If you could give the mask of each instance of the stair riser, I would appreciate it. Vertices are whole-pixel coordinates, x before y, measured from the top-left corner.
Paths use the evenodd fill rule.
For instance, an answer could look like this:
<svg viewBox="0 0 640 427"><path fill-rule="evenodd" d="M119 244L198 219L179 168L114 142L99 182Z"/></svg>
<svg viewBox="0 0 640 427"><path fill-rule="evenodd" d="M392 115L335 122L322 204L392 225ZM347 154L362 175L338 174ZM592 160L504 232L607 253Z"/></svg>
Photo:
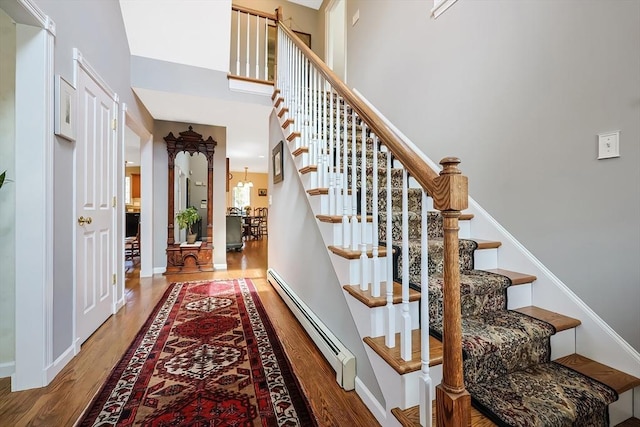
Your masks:
<svg viewBox="0 0 640 427"><path fill-rule="evenodd" d="M320 222L319 226L325 242L331 242L330 245L344 247L343 244L345 242L343 230L345 229L342 224L328 223L324 223ZM371 245L372 223L367 223L365 233L365 242ZM346 228L348 233L346 242L347 242L351 248L351 241L352 233L351 235L352 225L348 224ZM359 240L362 231L360 222L356 228L357 231L356 236Z"/></svg>
<svg viewBox="0 0 640 427"><path fill-rule="evenodd" d="M619 395L618 401L609 404L609 417L611 426L615 426L626 420L634 415L633 405L634 397L634 390L629 390ZM638 387L635 394L640 393L640 387ZM638 413L635 411L635 417L638 417Z"/></svg>
<svg viewBox="0 0 640 427"><path fill-rule="evenodd" d="M368 346L364 345L379 383L385 385L381 387L386 403L387 408L392 408L397 407L405 409L418 404L419 396L419 384L421 377L421 372L417 371L400 375L384 360ZM429 373L432 380L432 390L431 395L435 398L435 385L440 384L442 380L442 364L430 367Z"/></svg>
<svg viewBox="0 0 640 427"><path fill-rule="evenodd" d="M386 307L375 307L371 308L357 300L350 295L345 295L354 320L361 336L378 337L385 335L386 331ZM419 301L414 301L409 303L409 309L412 320L412 329L417 329L420 327L419 322ZM396 329L394 333L400 332L399 325L401 325L402 314L400 305L395 305L395 321Z"/></svg>
<svg viewBox="0 0 640 427"><path fill-rule="evenodd" d="M490 248L488 249L476 250L474 254L474 268L483 270L490 269L494 269L498 268L498 252L497 248Z"/></svg>
<svg viewBox="0 0 640 427"><path fill-rule="evenodd" d="M511 286L507 289L507 302L508 300L507 309L514 309L522 307L527 307L532 305L532 283L526 284Z"/></svg>
<svg viewBox="0 0 640 427"><path fill-rule="evenodd" d="M331 252L330 257L340 283L344 284L359 285L361 284L362 266L360 259L347 259ZM372 275L373 263L370 258L366 261L365 268L365 279L369 289ZM378 258L378 269L381 279L386 278L386 265L385 258Z"/></svg>
<svg viewBox="0 0 640 427"><path fill-rule="evenodd" d="M575 328L571 328L566 330L557 332L551 336L551 360L553 360L570 355L576 353L575 340Z"/></svg>

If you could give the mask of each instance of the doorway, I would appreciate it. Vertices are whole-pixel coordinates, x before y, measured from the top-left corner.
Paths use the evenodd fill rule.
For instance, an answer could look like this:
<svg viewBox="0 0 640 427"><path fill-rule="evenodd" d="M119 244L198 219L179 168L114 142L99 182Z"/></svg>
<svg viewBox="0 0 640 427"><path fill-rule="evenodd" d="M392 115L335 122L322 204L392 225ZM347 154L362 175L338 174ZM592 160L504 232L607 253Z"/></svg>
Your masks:
<svg viewBox="0 0 640 427"><path fill-rule="evenodd" d="M329 4L326 10L326 63L345 83L347 78L346 67L346 0L332 0Z"/></svg>

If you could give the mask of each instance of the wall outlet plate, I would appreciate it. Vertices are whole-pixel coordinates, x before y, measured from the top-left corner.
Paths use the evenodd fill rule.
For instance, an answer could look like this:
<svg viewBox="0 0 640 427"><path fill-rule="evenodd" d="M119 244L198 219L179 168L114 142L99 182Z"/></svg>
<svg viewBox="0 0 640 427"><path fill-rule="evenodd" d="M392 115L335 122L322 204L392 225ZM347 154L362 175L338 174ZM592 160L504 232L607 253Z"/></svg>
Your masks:
<svg viewBox="0 0 640 427"><path fill-rule="evenodd" d="M611 132L598 134L598 159L604 159L611 158L620 157L619 150L619 141L620 131Z"/></svg>

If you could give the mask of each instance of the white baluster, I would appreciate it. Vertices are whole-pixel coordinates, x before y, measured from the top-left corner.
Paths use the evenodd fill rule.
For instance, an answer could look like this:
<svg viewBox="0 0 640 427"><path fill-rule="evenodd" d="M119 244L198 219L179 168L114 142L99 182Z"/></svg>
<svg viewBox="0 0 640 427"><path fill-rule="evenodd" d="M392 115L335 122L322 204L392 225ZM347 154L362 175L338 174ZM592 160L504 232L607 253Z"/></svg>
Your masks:
<svg viewBox="0 0 640 427"><path fill-rule="evenodd" d="M245 77L249 77L250 69L249 57L250 53L250 15L246 13L246 50L245 54L246 58Z"/></svg>
<svg viewBox="0 0 640 427"><path fill-rule="evenodd" d="M260 31L259 30L260 16L256 16L256 54L255 75L255 79L259 79L260 75L259 68L259 35Z"/></svg>
<svg viewBox="0 0 640 427"><path fill-rule="evenodd" d="M236 43L237 52L236 53L236 75L240 76L240 11L236 11L237 16Z"/></svg>
<svg viewBox="0 0 640 427"><path fill-rule="evenodd" d="M344 113L342 125L343 127L343 161L342 170L343 190L342 188L343 196L343 215L342 219L343 233L343 248L347 249L350 245L350 234L348 214L349 214L348 205L348 159L348 131L347 127L348 121L348 107L346 102L344 102Z"/></svg>
<svg viewBox="0 0 640 427"><path fill-rule="evenodd" d="M403 360L408 361L412 359L411 322L409 310L409 249L408 216L408 180L407 171L404 167L402 170L402 255L403 259L402 276L402 313L401 317L402 321L401 328L401 356Z"/></svg>
<svg viewBox="0 0 640 427"><path fill-rule="evenodd" d="M342 198L341 194L342 190L342 184L343 174L341 170L341 147L340 134L341 136L340 128L340 111L341 99L338 95L336 98L336 107L335 114L336 112L335 125L336 129L335 133L336 141L335 139L336 153L334 169L335 181L335 211L334 215L339 215L343 212L342 205Z"/></svg>
<svg viewBox="0 0 640 427"><path fill-rule="evenodd" d="M332 163L333 163L334 132L334 94L332 86L329 93L330 97L329 104L329 139L328 144L329 148L328 163L328 178L329 184L328 188L329 208L329 215L336 215L335 206L335 176Z"/></svg>
<svg viewBox="0 0 640 427"><path fill-rule="evenodd" d="M265 39L264 48L264 73L265 79L263 80L269 80L268 59L268 37L269 19L265 17L264 26L264 41ZM278 51L279 53L279 48Z"/></svg>
<svg viewBox="0 0 640 427"><path fill-rule="evenodd" d="M421 218L421 289L425 289L421 294L420 310L421 328L421 361L420 392L420 422L421 426L431 426L432 420L432 414L431 381L429 369L430 350L429 345L429 329L428 286L428 236L427 196L426 192L422 189Z"/></svg>
<svg viewBox="0 0 640 427"><path fill-rule="evenodd" d="M379 263L379 259L378 210L379 210L378 203L378 139L376 135L372 134L372 167L373 171L372 194L372 256L371 262L372 264L372 277L371 284L372 288L371 292L373 297L380 297L380 291Z"/></svg>
<svg viewBox="0 0 640 427"><path fill-rule="evenodd" d="M394 282L393 259L392 213L392 201L391 178L392 165L391 160L391 154L387 147L386 154L386 210L386 247L387 255L386 260L387 264L386 297L386 326L385 343L387 347L391 348L395 347L395 331L396 327L395 316L395 307L393 303L393 288Z"/></svg>
<svg viewBox="0 0 640 427"><path fill-rule="evenodd" d="M366 184L366 179L367 175L366 168L367 134L367 125L363 121L362 125L361 136L361 158L360 181L360 193L361 197L360 202L360 211L361 215L360 223L361 227L360 236L360 247L361 253L360 257L361 267L361 289L364 291L368 290L368 263L366 239L367 213L367 207L366 203L367 199Z"/></svg>
<svg viewBox="0 0 640 427"><path fill-rule="evenodd" d="M321 184L323 188L329 188L329 166L328 162L329 144L330 143L328 133L327 125L329 113L329 104L330 100L327 98L328 96L326 89L328 85L330 91L332 89L329 83L325 81L325 92L323 98L324 101L323 106L323 122L324 126L323 139L323 172Z"/></svg>
<svg viewBox="0 0 640 427"><path fill-rule="evenodd" d="M358 244L359 242L357 236L358 229L357 206L357 188L356 184L357 176L356 178L357 169L356 146L356 113L352 109L352 140L351 144L352 148L351 177L351 205L352 209L351 224L351 249L354 251L358 249Z"/></svg>

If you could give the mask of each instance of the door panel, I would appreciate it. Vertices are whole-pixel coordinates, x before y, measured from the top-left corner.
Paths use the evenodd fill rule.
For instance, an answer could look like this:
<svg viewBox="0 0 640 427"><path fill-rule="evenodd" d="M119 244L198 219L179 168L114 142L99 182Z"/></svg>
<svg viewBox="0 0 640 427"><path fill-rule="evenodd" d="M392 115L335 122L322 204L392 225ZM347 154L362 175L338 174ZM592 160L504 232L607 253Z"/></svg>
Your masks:
<svg viewBox="0 0 640 427"><path fill-rule="evenodd" d="M78 138L76 142L76 208L77 222L76 245L76 284L77 306L76 329L77 337L80 343L84 342L112 313L114 285L112 285L114 236L113 229L114 209L111 204L113 194L115 132L112 128L112 123L115 116L115 103L102 88L80 68L78 75L79 112L78 123Z"/></svg>

